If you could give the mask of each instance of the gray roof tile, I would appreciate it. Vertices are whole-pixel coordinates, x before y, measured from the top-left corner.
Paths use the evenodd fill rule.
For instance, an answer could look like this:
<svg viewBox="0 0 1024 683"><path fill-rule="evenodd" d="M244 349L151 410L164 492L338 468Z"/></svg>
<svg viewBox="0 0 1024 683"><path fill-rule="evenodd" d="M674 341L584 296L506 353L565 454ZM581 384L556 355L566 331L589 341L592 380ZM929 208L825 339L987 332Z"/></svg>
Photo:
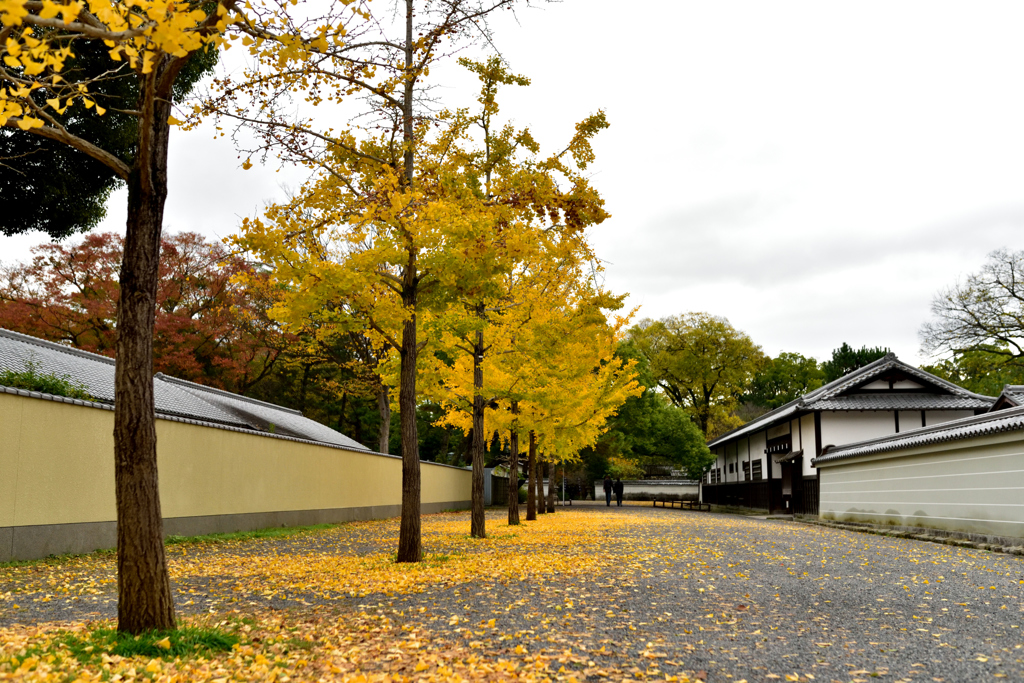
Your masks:
<svg viewBox="0 0 1024 683"><path fill-rule="evenodd" d="M115 366L113 359L18 333L0 329L0 369L19 371L26 369L30 363L37 365L40 372L65 377L84 386L90 395L101 402L113 403ZM213 405L203 401L173 385L154 381L154 399L156 412L208 420L238 426L247 426L243 422Z"/></svg>
<svg viewBox="0 0 1024 683"><path fill-rule="evenodd" d="M270 424L274 424L274 432L286 436L332 444L352 449L369 450L365 446L334 430L302 416L300 412L159 374L154 377L155 413L265 432L270 431ZM40 372L67 377L72 381L82 384L90 395L99 402L113 404L115 363L113 359L18 333L0 329L0 369L23 371L30 362L36 364Z"/></svg>
<svg viewBox="0 0 1024 683"><path fill-rule="evenodd" d="M6 330L0 329L0 369L19 372L28 369L29 364L35 364L41 373L59 376L65 376L74 382L83 385L89 394L100 401L113 403L114 397L114 361L109 358Z"/></svg>
<svg viewBox="0 0 1024 683"><path fill-rule="evenodd" d="M251 426L261 430L298 438L324 442L361 450L370 450L358 442L326 426L302 416L301 412L168 376L158 373L156 377L162 382L179 389L215 406L220 410Z"/></svg>
<svg viewBox="0 0 1024 683"><path fill-rule="evenodd" d="M997 403L1009 404L1011 406L1017 406L1024 405L1024 385L1004 385L1003 389L997 400Z"/></svg>
<svg viewBox="0 0 1024 683"><path fill-rule="evenodd" d="M987 409L992 403L991 399L985 399L937 394L862 394L818 400L813 403L813 408L817 410L848 410L852 411L903 410L962 410Z"/></svg>

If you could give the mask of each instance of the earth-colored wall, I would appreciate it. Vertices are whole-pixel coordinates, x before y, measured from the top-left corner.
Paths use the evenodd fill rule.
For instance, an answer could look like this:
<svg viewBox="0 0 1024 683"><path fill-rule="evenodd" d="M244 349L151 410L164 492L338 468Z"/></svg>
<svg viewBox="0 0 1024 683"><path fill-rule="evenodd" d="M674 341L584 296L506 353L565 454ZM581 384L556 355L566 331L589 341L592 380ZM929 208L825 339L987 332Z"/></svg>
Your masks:
<svg viewBox="0 0 1024 683"><path fill-rule="evenodd" d="M973 534L1024 538L1024 434L1017 432L969 439L819 464L820 497L819 515L822 519L936 529Z"/></svg>
<svg viewBox="0 0 1024 683"><path fill-rule="evenodd" d="M162 510L167 534L187 535L398 516L401 502L401 458L348 450L284 438L158 418L157 433ZM116 545L113 451L113 410L0 393L0 561L28 559L69 552L84 552ZM424 513L469 506L472 474L465 469L423 462L421 503Z"/></svg>

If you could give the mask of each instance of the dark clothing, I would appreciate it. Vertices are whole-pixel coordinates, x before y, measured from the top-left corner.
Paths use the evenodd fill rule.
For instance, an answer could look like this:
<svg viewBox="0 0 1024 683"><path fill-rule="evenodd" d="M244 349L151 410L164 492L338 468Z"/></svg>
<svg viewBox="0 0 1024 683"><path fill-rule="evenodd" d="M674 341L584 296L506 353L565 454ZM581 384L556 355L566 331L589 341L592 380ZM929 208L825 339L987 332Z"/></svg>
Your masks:
<svg viewBox="0 0 1024 683"><path fill-rule="evenodd" d="M606 497L606 506L610 506L613 487L612 482L607 476L604 481L603 486Z"/></svg>
<svg viewBox="0 0 1024 683"><path fill-rule="evenodd" d="M624 491L624 486L621 480L617 479L613 485L613 490L615 494L618 507L622 505Z"/></svg>

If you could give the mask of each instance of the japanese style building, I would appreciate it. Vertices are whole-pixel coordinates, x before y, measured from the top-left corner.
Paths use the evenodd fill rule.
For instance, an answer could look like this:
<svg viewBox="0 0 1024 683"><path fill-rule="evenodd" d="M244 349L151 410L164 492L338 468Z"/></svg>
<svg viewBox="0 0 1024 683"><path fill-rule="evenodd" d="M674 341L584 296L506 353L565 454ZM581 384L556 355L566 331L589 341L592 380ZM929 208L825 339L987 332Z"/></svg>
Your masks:
<svg viewBox="0 0 1024 683"><path fill-rule="evenodd" d="M902 362L892 353L880 359L755 419L748 423L709 442L708 446L717 459L702 481L702 500L708 503L802 514L818 514L818 477L811 461L831 448L984 413L996 402L995 398L976 394L931 374ZM1001 399L1012 402L1013 398L1005 392Z"/></svg>

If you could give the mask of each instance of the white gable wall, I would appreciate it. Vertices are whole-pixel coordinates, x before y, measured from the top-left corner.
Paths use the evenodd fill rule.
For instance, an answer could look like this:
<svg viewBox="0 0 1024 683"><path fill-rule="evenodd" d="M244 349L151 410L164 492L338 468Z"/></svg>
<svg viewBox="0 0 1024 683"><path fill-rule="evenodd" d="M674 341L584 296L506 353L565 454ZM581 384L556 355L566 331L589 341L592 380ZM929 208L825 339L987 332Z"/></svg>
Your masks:
<svg viewBox="0 0 1024 683"><path fill-rule="evenodd" d="M961 411L926 411L926 418L927 426L931 426L940 423L971 416L975 414L973 410L963 410ZM902 422L901 429L902 431Z"/></svg>
<svg viewBox="0 0 1024 683"><path fill-rule="evenodd" d="M895 415L890 411L850 412L835 412L825 411L821 413L822 446L833 445L837 446L873 438L895 434Z"/></svg>
<svg viewBox="0 0 1024 683"><path fill-rule="evenodd" d="M910 380L901 380L893 382L892 389L900 389L905 390L925 388L920 383ZM865 385L859 388L867 390L889 390L890 386L888 380L876 380Z"/></svg>

